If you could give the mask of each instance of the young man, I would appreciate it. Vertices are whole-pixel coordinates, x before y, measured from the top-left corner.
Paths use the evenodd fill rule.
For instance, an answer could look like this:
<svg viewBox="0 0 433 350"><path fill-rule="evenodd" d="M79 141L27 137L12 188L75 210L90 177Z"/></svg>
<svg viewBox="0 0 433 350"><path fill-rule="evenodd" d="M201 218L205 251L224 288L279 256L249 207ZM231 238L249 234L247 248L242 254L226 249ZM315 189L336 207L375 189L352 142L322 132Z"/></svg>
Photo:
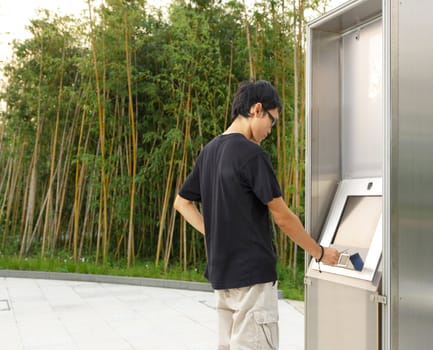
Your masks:
<svg viewBox="0 0 433 350"><path fill-rule="evenodd" d="M197 158L194 168L184 183L173 205L189 223L205 236L208 257L206 275L215 290L219 325L219 350L278 349L278 314L276 258L272 243L269 212L280 229L311 255L323 263L333 265L338 261L339 253L334 249L321 247L307 234L298 218L287 206L281 196L281 192L268 155L259 145L267 136L278 119L282 106L276 90L268 81L242 82L234 98L232 106L232 123L226 131L208 143ZM193 202L202 202L202 215Z"/></svg>

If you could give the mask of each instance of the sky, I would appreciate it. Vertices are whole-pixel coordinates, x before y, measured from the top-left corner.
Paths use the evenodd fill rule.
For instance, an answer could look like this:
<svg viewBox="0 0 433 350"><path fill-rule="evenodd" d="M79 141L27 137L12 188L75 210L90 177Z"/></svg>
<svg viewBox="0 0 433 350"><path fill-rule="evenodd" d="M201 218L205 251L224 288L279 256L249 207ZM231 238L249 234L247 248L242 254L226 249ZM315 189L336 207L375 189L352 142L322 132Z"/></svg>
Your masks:
<svg viewBox="0 0 433 350"><path fill-rule="evenodd" d="M28 24L30 19L35 17L38 8L46 8L51 11L63 14L72 14L79 15L82 10L86 8L86 0L0 0L0 62L10 57L11 52L9 43L11 43L13 39L26 39L29 35L25 28Z"/></svg>
<svg viewBox="0 0 433 350"><path fill-rule="evenodd" d="M5 79L2 73L2 66L12 58L12 48L11 44L14 39L23 40L30 36L26 28L30 20L36 16L36 11L41 8L50 10L50 12L56 12L62 15L74 15L79 16L82 11L88 8L87 0L0 0L0 91L5 83ZM167 6L172 0L148 0L148 4L158 4L155 6ZM4 103L0 99L0 112L4 107ZM92 0L97 4L100 0Z"/></svg>

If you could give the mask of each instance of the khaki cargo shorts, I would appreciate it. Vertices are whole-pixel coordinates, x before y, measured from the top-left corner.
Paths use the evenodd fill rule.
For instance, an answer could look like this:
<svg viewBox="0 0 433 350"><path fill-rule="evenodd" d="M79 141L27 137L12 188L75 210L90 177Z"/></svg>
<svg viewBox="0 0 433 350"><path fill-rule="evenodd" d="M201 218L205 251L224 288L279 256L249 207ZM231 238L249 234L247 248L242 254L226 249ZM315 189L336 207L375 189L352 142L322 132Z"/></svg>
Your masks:
<svg viewBox="0 0 433 350"><path fill-rule="evenodd" d="M215 291L218 316L219 331L218 350L277 350L279 342L278 317L278 307L277 282L268 282L270 283L259 284L247 287Z"/></svg>

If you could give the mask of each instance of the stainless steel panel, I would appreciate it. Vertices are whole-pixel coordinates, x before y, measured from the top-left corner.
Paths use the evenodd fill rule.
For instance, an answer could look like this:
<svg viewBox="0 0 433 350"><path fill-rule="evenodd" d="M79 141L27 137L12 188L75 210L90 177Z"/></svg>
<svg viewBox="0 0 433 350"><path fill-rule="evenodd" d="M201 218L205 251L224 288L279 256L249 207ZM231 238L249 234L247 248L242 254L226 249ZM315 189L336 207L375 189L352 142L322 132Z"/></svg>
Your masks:
<svg viewBox="0 0 433 350"><path fill-rule="evenodd" d="M322 231L339 183L346 177L382 177L384 164L383 132L381 50L382 27L380 21L382 0L360 0L350 2L345 6L311 23L308 28L307 57L307 139L306 226L311 235L317 239ZM305 294L306 350L346 349L367 350L380 349L380 306L370 300L371 295L380 291L381 264L373 281L326 272L320 273L312 268L307 271ZM358 69L350 64L349 60L355 60Z"/></svg>
<svg viewBox="0 0 433 350"><path fill-rule="evenodd" d="M390 237L397 237L398 209L397 201L398 187L398 177L390 174L397 174L397 162L393 160L398 153L398 53L398 5L396 1L388 0L383 2L384 58L384 113L385 117L384 124L385 150L384 179L383 184L384 198L384 213L383 220L384 224L383 241L383 278L382 283L383 293L387 296L388 302L382 306L382 350L398 350L398 268L397 264L398 258L398 240Z"/></svg>
<svg viewBox="0 0 433 350"><path fill-rule="evenodd" d="M399 102L392 114L393 122L398 124L398 128L393 129L392 139L398 142L391 159L391 182L396 191L391 193L391 210L397 213L391 223L391 240L398 242L392 253L398 260L393 262L398 272L398 295L394 292L393 297L398 299L398 304L392 312L398 314L398 324L391 337L398 339L398 346L394 343L392 349L432 349L433 339L433 192L433 41L431 37L433 30L433 22L431 18L433 11L433 2L429 0L410 1L406 0L392 1L398 9L398 17L394 23L397 28L398 36L397 61L392 68L397 69L398 75L394 83L399 86L392 98Z"/></svg>
<svg viewBox="0 0 433 350"><path fill-rule="evenodd" d="M309 80L308 89L309 101L307 109L307 186L309 190L306 203L308 208L307 212L306 224L310 234L316 239L318 238L340 178L341 171L340 166L340 104L340 81L339 77L340 63L340 35L319 31L310 32L311 56L309 62Z"/></svg>
<svg viewBox="0 0 433 350"><path fill-rule="evenodd" d="M308 49L310 54L307 60L307 174L306 226L312 236L318 239L338 183L343 178L382 176L383 162L382 64L381 20L376 18L369 22L360 24L345 34L322 31L321 26L327 27L321 20L309 29Z"/></svg>
<svg viewBox="0 0 433 350"><path fill-rule="evenodd" d="M380 315L378 305L370 300L372 292L318 279L311 279L311 283L307 287L307 291L306 296L309 301L305 308L307 322L306 327L306 349L311 350L333 350L337 349L368 350L377 349L379 340L379 319Z"/></svg>
<svg viewBox="0 0 433 350"><path fill-rule="evenodd" d="M383 114L382 108L383 102L382 89L382 21L379 19L356 28L342 38L342 117L342 178L355 178L377 176L382 176L383 162Z"/></svg>
<svg viewBox="0 0 433 350"><path fill-rule="evenodd" d="M351 0L353 1L348 1L341 6L329 12L323 16L309 24L313 28L320 28L320 30L329 32L340 33L347 31L347 30L373 18L381 14L382 6L382 0Z"/></svg>

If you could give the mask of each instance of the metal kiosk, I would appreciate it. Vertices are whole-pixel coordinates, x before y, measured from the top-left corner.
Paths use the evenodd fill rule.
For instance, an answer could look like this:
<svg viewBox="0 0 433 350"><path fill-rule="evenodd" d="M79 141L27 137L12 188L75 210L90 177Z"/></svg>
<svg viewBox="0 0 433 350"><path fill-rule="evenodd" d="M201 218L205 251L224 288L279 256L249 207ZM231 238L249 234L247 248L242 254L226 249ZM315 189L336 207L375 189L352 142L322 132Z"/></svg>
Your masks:
<svg viewBox="0 0 433 350"><path fill-rule="evenodd" d="M310 257L306 258L305 289L305 350L383 350L433 349L433 92L433 40L428 38L433 31L433 21L428 18L433 12L433 1L393 0L352 0L309 24L307 46L307 93L306 106L307 130L306 229L322 246L334 246L342 253L338 266L331 267L320 264Z"/></svg>

